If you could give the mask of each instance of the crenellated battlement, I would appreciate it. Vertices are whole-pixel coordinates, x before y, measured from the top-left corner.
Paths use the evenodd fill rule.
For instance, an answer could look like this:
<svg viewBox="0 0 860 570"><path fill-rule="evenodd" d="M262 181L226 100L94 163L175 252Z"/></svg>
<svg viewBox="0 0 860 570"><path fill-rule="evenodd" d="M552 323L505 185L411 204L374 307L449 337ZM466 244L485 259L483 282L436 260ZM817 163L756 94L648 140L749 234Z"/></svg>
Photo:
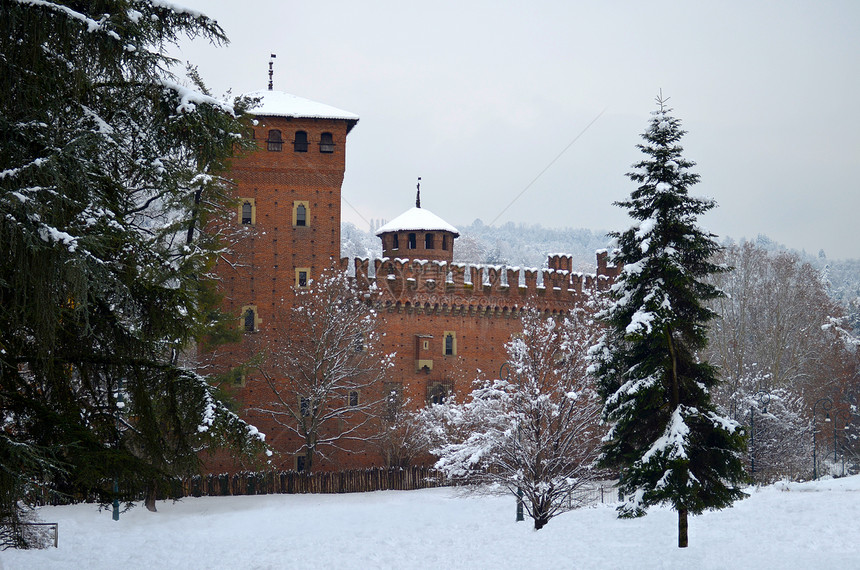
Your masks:
<svg viewBox="0 0 860 570"><path fill-rule="evenodd" d="M597 274L585 274L571 271L572 259L570 255L556 254L549 256L547 269L525 268L491 265L481 265L395 258L391 259L341 258L341 269L353 273L359 287L378 290L382 296L381 304L391 311L417 311L430 314L474 314L505 317L518 316L521 311L527 308L553 313L566 311L583 301L586 295L606 289L618 273L617 268L607 265L607 252L597 253Z"/></svg>

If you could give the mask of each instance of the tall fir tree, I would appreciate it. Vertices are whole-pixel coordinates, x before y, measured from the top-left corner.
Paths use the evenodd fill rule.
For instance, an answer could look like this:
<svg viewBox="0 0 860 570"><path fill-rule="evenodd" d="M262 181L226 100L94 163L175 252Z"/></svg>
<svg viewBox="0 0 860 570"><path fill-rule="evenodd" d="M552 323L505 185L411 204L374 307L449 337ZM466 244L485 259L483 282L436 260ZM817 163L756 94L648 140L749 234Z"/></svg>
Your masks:
<svg viewBox="0 0 860 570"><path fill-rule="evenodd" d="M112 479L131 496L171 475L195 469L198 452L220 435L241 445L260 440L254 428L237 419L204 379L182 365L181 351L219 321L213 287L203 278L217 255L217 240L207 232L208 221L227 204L223 181L217 176L241 140L242 127L232 107L179 82L170 71L175 62L165 48L184 36L226 41L220 26L204 15L155 0L105 0L94 2L2 0L0 6L0 229L0 417L0 522L14 522L29 490L53 478L56 488L71 493L109 493Z"/></svg>
<svg viewBox="0 0 860 570"><path fill-rule="evenodd" d="M626 499L619 508L622 517L642 516L650 505L669 504L678 512L678 545L687 547L688 515L726 507L745 495L739 486L746 480L742 460L746 437L738 424L717 414L709 393L719 380L716 369L699 358L698 352L707 345L707 324L716 316L706 305L722 293L704 280L707 276L727 269L710 261L719 248L714 236L697 225L697 217L715 207L714 200L691 196L688 191L700 178L689 170L695 164L683 157L679 141L685 133L661 94L639 149L647 156L626 176L639 185L627 200L618 202L636 222L629 230L610 234L618 243L611 260L623 269L609 292L613 303L602 315L607 331L589 353L604 403L602 418L612 426L602 447L601 464L620 470L619 489Z"/></svg>

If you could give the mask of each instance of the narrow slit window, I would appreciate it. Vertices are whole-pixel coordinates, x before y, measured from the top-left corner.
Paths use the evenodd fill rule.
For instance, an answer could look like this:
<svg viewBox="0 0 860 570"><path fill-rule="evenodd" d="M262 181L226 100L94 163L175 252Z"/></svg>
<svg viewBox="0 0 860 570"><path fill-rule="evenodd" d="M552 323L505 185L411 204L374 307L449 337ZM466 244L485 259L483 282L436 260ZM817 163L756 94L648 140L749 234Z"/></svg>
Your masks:
<svg viewBox="0 0 860 570"><path fill-rule="evenodd" d="M453 332L446 332L444 335L444 356L452 356L457 354L456 337Z"/></svg>
<svg viewBox="0 0 860 570"><path fill-rule="evenodd" d="M448 249L447 244L447 235L443 234L442 237L441 249L443 250L447 250Z"/></svg>

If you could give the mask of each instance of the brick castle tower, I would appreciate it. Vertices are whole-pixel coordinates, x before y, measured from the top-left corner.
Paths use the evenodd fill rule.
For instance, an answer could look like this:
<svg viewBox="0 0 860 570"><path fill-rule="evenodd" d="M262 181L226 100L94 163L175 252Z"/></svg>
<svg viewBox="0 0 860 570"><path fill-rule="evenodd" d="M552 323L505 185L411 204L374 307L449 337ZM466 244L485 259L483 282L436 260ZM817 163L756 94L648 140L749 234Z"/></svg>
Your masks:
<svg viewBox="0 0 860 570"><path fill-rule="evenodd" d="M521 329L520 318L525 310L538 310L549 316L562 315L582 302L592 292L605 288L618 269L606 266L606 253L599 253L596 275L573 273L570 255L550 254L546 269L521 268L454 263L453 250L460 231L420 205L420 187L415 206L376 231L382 242L383 259L340 259L341 187L345 173L345 138L359 120L355 114L279 92L270 90L248 94L260 99L252 132L258 148L234 159L231 173L237 203L231 252L215 266L224 297L224 309L237 315L242 337L240 342L219 347L210 357L215 372L229 370L264 352L277 350L279 332L283 334L297 288L305 287L334 263L350 273L358 286L381 292L378 308L383 352L397 354L383 394L396 394L411 410L442 401L455 394L461 401L470 391L475 378L495 376L506 359L505 343ZM268 443L279 452L274 467L288 470L301 466L300 443L281 426L249 410L267 397L268 386L251 378L236 378L235 395L242 415L266 433ZM328 470L385 464L383 453L369 444L335 454L317 467ZM234 470L239 467L223 456L208 466L211 471Z"/></svg>
<svg viewBox="0 0 860 570"><path fill-rule="evenodd" d="M295 295L294 288L303 288L340 259L341 187L344 178L347 135L360 119L356 114L271 89L245 94L260 101L251 111L256 119L249 134L256 142L256 149L233 159L230 175L234 183L233 195L237 205L232 221L230 251L217 264L215 270L224 297L223 310L240 316L237 325L243 334L240 342L219 347L210 357L215 372L224 372L245 362L273 345L279 332L284 326ZM259 402L261 387L236 377L235 396L243 409ZM242 413L267 435L267 442L277 448L282 435L267 421ZM236 467L222 459L215 467L228 470Z"/></svg>

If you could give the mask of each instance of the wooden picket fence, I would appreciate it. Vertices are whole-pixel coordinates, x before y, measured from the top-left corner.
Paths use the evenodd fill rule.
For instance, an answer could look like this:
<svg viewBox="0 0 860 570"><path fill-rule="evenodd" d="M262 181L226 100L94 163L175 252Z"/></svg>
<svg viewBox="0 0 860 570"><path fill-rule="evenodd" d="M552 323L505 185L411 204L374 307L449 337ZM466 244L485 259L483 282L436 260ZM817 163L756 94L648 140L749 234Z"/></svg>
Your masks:
<svg viewBox="0 0 860 570"><path fill-rule="evenodd" d="M230 475L206 475L174 479L169 498L212 496L317 493L324 494L363 492L386 490L411 490L445 486L449 484L441 471L425 467L405 468L374 468L329 472L308 473L292 471L242 472Z"/></svg>
<svg viewBox="0 0 860 570"><path fill-rule="evenodd" d="M157 500L180 499L186 497L280 494L305 494L312 493L327 494L365 492L385 490L411 490L454 485L453 481L446 478L441 471L426 467L396 468L379 467L341 471L308 473L292 471L243 472L232 474L213 474L174 478L160 489ZM40 505L62 505L80 503L100 503L109 504L113 499L109 491L111 481L106 481L102 490L95 489L88 493L58 494L50 484L32 489L31 502ZM144 501L144 494L121 491L122 500Z"/></svg>

